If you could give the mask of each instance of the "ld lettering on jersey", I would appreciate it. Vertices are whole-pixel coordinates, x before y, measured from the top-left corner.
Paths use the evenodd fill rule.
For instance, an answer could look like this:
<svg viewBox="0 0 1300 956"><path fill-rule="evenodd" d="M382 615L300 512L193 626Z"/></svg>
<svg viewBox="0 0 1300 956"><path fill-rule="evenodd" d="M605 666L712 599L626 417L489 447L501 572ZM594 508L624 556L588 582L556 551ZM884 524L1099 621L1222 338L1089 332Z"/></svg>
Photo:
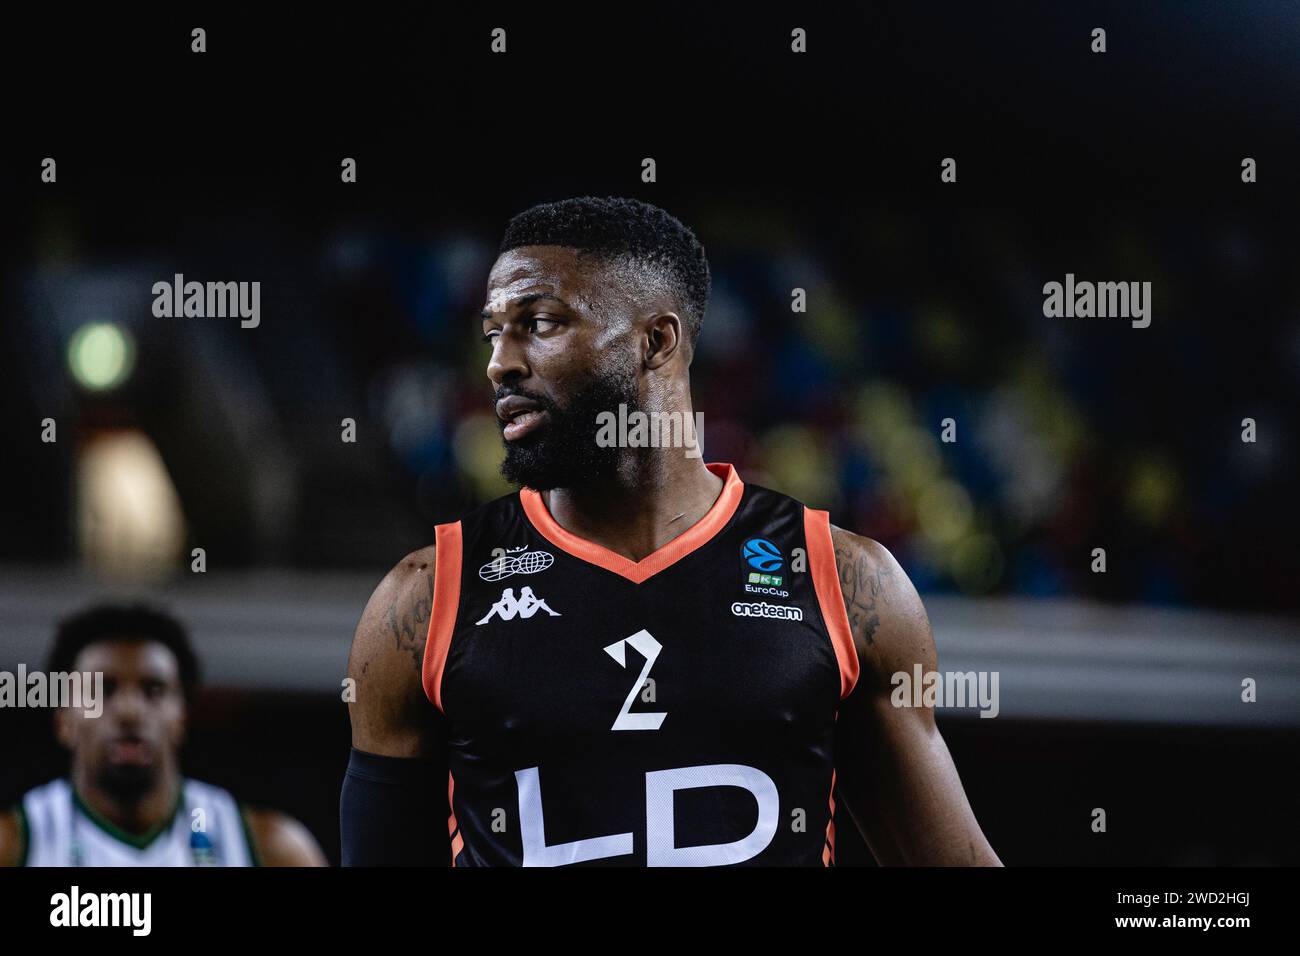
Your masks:
<svg viewBox="0 0 1300 956"><path fill-rule="evenodd" d="M646 772L646 841L648 866L698 867L736 864L758 856L771 842L778 827L779 795L773 780L759 769L737 764L717 764ZM756 827L746 837L729 843L680 847L675 846L674 793L679 790L724 786L746 789L759 804ZM524 866L559 866L634 853L633 834L629 832L550 845L546 841L538 767L516 771L522 834Z"/></svg>
<svg viewBox="0 0 1300 956"><path fill-rule="evenodd" d="M135 936L148 936L151 931L151 893L89 893L82 896L77 885L73 885L69 893L59 893L52 896L50 922L53 927L131 927Z"/></svg>

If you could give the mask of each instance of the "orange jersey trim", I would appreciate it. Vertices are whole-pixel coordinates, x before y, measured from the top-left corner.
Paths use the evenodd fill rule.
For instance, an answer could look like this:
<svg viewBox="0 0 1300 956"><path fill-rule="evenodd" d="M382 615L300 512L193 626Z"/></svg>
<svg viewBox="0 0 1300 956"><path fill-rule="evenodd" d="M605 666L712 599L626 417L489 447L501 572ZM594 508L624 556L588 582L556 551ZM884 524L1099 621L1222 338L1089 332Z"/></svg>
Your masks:
<svg viewBox="0 0 1300 956"><path fill-rule="evenodd" d="M641 560L635 561L576 535L561 527L550 514L540 493L532 489L524 488L519 492L522 505L529 520L541 535L555 546L575 557L614 573L634 583L639 584L669 567L709 541L726 525L738 508L745 487L731 464L712 463L705 466L724 480L723 490L708 512L691 528Z"/></svg>
<svg viewBox="0 0 1300 956"><path fill-rule="evenodd" d="M441 699L441 681L457 616L460 594L462 557L462 524L458 521L453 523L437 525L435 529L435 569L433 602L422 665L422 682L426 695L439 711L443 711Z"/></svg>
<svg viewBox="0 0 1300 956"><path fill-rule="evenodd" d="M460 833L454 810L454 777L449 769L448 774L448 798L449 814L448 827L450 840L451 866L456 867L456 859L462 850L464 845L463 834Z"/></svg>
<svg viewBox="0 0 1300 956"><path fill-rule="evenodd" d="M839 666L841 678L841 699L848 696L857 682L859 671L859 661L843 598L830 529L829 512L804 507L805 536L808 549L809 564L818 601Z"/></svg>
<svg viewBox="0 0 1300 956"><path fill-rule="evenodd" d="M835 805L834 790L836 774L833 767L829 797L830 818L827 825L825 843L823 853L823 866L834 866L835 827L834 820Z"/></svg>

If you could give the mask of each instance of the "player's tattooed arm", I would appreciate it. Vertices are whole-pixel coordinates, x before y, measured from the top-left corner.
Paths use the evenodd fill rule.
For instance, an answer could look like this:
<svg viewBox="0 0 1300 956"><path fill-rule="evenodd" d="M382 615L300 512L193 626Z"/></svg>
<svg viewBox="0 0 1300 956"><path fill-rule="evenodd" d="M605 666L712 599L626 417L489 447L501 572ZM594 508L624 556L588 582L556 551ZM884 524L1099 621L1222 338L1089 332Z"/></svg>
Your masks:
<svg viewBox="0 0 1300 956"><path fill-rule="evenodd" d="M348 675L354 683L355 700L349 703L354 748L385 756L410 757L435 755L440 716L424 695L421 669L431 611L436 554L432 546L411 553L390 571L372 594L356 631L349 660Z"/></svg>
<svg viewBox="0 0 1300 956"><path fill-rule="evenodd" d="M433 600L433 570L431 565L418 567L418 580L412 582L409 588L393 595L386 612L386 624L395 642L396 648L409 654L418 673L422 668L423 655Z"/></svg>
<svg viewBox="0 0 1300 956"><path fill-rule="evenodd" d="M880 624L877 602L882 600L886 588L893 585L891 564L880 559L871 546L883 552L883 548L871 539L863 538L833 527L832 536L842 593L851 628L856 641L872 644Z"/></svg>
<svg viewBox="0 0 1300 956"><path fill-rule="evenodd" d="M859 659L859 680L841 708L836 725L835 757L839 797L881 865L1001 865L974 816L951 756L936 726L933 707L897 707L893 705L894 675L902 673L912 680L916 664L926 673L937 671L937 653L927 614L913 585L888 550L873 540L832 527L832 535L843 595Z"/></svg>
<svg viewBox="0 0 1300 956"><path fill-rule="evenodd" d="M411 553L387 574L370 598L357 628L348 665L355 697L349 702L353 749L340 793L340 846L343 865L446 865L451 862L448 816L448 719L426 698L422 683L422 662L431 617L437 559L433 546ZM271 843L285 849L283 839Z"/></svg>

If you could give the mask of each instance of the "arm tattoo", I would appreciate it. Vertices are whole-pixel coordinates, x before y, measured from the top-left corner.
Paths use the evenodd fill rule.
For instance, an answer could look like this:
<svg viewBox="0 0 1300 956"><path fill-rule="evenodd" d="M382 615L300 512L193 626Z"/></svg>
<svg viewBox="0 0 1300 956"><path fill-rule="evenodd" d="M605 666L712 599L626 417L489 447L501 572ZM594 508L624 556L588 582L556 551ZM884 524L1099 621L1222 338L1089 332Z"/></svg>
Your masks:
<svg viewBox="0 0 1300 956"><path fill-rule="evenodd" d="M425 577L427 595L418 595L410 607L403 609L399 614L397 599L390 606L387 613L387 620L396 642L397 650L407 650L414 660L417 670L421 668L427 635L427 623L429 619L433 602L434 586L432 574Z"/></svg>
<svg viewBox="0 0 1300 956"><path fill-rule="evenodd" d="M884 588L882 576L890 573L888 569L873 563L868 555L843 543L836 543L835 552L842 592L851 628L855 634L861 634L868 645L874 644L874 635L881 624L876 611L877 598L881 596Z"/></svg>

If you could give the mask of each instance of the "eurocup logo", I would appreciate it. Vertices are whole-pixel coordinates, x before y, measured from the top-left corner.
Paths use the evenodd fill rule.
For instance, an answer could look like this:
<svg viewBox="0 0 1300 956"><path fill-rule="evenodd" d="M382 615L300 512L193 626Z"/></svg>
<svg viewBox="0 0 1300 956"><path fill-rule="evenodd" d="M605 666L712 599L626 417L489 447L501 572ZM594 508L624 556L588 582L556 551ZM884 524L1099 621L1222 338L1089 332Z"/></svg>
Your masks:
<svg viewBox="0 0 1300 956"><path fill-rule="evenodd" d="M780 551L768 540L761 538L752 538L745 542L742 551L742 556L752 568L762 572L774 572L780 570L783 562Z"/></svg>

